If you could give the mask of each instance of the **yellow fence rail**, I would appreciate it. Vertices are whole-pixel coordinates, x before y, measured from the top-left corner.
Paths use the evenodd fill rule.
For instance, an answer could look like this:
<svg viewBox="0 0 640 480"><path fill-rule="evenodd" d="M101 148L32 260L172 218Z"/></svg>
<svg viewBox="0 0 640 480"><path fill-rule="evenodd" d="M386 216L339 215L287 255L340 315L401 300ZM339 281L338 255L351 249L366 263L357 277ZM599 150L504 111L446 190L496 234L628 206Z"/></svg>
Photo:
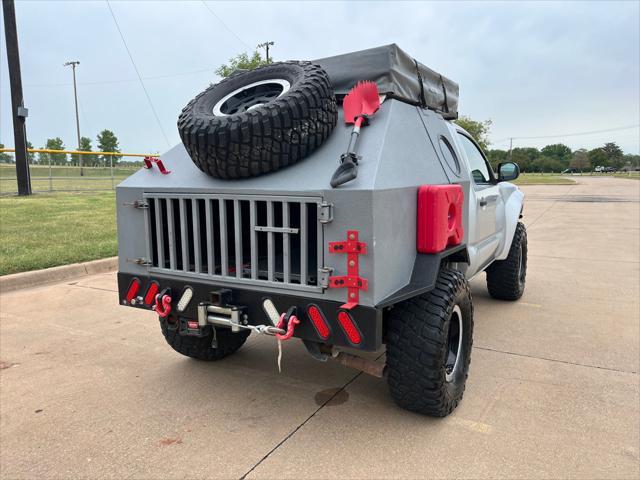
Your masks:
<svg viewBox="0 0 640 480"><path fill-rule="evenodd" d="M133 153L113 152L91 151L64 150L42 149L37 149L29 148L26 150L30 153L43 153L60 154L64 154L97 155L116 156L139 157L154 157L160 154L143 154ZM0 153L15 153L15 149L5 148L0 149Z"/></svg>
<svg viewBox="0 0 640 480"><path fill-rule="evenodd" d="M115 185L139 169L139 166L114 165L113 157L158 157L160 154L66 150L28 148L28 153L39 153L52 154L44 164L29 164L33 193L64 191L97 191L114 189ZM81 160L79 165L68 164L56 165L52 163L52 155L91 155L95 157L103 157L107 164L102 166L93 165L89 166L83 165ZM17 179L15 173L15 166L8 164L0 164L0 195L12 195L17 193ZM16 153L14 148L1 148L0 153Z"/></svg>

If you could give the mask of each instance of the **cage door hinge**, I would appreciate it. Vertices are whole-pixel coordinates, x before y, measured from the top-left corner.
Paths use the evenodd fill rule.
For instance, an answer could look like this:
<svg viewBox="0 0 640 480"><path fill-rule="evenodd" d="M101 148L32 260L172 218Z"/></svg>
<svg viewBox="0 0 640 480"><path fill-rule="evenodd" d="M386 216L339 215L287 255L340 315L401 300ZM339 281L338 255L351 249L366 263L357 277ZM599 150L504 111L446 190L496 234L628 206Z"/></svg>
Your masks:
<svg viewBox="0 0 640 480"><path fill-rule="evenodd" d="M126 258L126 262L131 263L133 263L140 266L152 266L152 263L144 257L134 259Z"/></svg>
<svg viewBox="0 0 640 480"><path fill-rule="evenodd" d="M333 272L333 268L329 267L324 267L319 269L319 283L322 288L328 288L330 284L330 279L331 275Z"/></svg>
<svg viewBox="0 0 640 480"><path fill-rule="evenodd" d="M323 203L319 205L319 215L318 220L324 224L329 223L333 221L333 204L323 202Z"/></svg>
<svg viewBox="0 0 640 480"><path fill-rule="evenodd" d="M141 200L135 200L137 201L129 202L124 202L123 205L126 206L130 206L134 208L141 209L148 209L150 204L145 201Z"/></svg>

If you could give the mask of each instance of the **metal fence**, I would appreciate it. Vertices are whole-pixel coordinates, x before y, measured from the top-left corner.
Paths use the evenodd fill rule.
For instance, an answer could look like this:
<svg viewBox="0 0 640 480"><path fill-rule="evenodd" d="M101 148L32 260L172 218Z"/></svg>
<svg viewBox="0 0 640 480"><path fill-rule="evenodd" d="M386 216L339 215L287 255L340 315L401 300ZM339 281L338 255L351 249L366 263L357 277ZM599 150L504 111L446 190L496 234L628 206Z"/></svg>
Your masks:
<svg viewBox="0 0 640 480"><path fill-rule="evenodd" d="M113 190L117 184L141 168L141 165L123 164L119 165L113 161L113 156L145 157L145 154L125 154L117 152L91 152L59 151L39 149L28 150L33 153L38 152L43 152L57 155L62 154L77 154L99 156L103 156L105 165L94 166L61 165L53 163L52 155L48 155L47 164L29 164L32 191L33 193L92 191L104 191ZM17 194L18 190L15 164L0 164L0 195L12 195ZM5 152L11 152L11 149L4 149Z"/></svg>

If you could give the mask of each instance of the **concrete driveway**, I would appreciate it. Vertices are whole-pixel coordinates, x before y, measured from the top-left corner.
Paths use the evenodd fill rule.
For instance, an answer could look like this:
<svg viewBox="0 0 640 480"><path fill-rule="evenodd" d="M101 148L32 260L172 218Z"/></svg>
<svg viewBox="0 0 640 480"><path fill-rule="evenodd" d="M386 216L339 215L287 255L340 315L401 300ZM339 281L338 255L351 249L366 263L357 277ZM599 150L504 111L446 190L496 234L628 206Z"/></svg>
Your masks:
<svg viewBox="0 0 640 480"><path fill-rule="evenodd" d="M480 478L636 478L640 476L639 350L640 338L640 182L621 179L579 177L577 186L526 186L525 222L529 233L529 266L526 295L516 304L490 300L482 276L472 283L476 315L475 341L470 375L464 400L452 416L433 420L401 410L392 403L384 382L335 364L321 364L310 358L297 341L284 346L283 373L277 374L275 342L253 336L237 354L219 363L203 363L182 357L166 346L154 315L118 306L114 274L99 275L61 284L5 294L0 297L0 477L5 478L63 478L74 477L127 478L383 478L467 477Z"/></svg>

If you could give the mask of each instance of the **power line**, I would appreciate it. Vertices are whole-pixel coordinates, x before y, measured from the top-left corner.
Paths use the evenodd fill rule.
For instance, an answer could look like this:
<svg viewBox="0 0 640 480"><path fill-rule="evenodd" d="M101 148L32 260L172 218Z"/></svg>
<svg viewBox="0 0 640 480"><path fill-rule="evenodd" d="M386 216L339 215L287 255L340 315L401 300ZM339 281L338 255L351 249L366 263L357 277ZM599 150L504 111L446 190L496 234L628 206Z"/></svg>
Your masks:
<svg viewBox="0 0 640 480"><path fill-rule="evenodd" d="M129 49L122 31L118 23L115 15L111 7L109 0L105 0L112 17L123 43L138 78L141 86L143 90L160 129L167 143L168 147L171 147L171 144L167 135L163 128L159 117L148 92L145 86L141 75L136 65L132 55Z"/></svg>
<svg viewBox="0 0 640 480"><path fill-rule="evenodd" d="M198 74L203 73L213 73L213 67L210 67L186 72L162 75L141 77L144 80L153 80L171 78ZM93 85L121 84L123 83L139 82L138 78L134 79L107 80L99 81L78 82L78 85L84 85L82 86ZM73 84L70 82L61 82L59 83L47 83L25 84L25 87L66 87ZM3 84L1 88L5 88Z"/></svg>
<svg viewBox="0 0 640 480"><path fill-rule="evenodd" d="M241 43L248 49L251 50L252 48L245 42L229 27L226 24L207 4L204 0L201 0L201 2L206 9L223 25L225 29L229 32Z"/></svg>
<svg viewBox="0 0 640 480"><path fill-rule="evenodd" d="M557 138L564 137L579 136L611 132L630 129L640 127L640 124L635 124L635 125L599 130L565 134L548 135L538 136L532 136L508 137L491 143L496 144L511 140L534 139Z"/></svg>

